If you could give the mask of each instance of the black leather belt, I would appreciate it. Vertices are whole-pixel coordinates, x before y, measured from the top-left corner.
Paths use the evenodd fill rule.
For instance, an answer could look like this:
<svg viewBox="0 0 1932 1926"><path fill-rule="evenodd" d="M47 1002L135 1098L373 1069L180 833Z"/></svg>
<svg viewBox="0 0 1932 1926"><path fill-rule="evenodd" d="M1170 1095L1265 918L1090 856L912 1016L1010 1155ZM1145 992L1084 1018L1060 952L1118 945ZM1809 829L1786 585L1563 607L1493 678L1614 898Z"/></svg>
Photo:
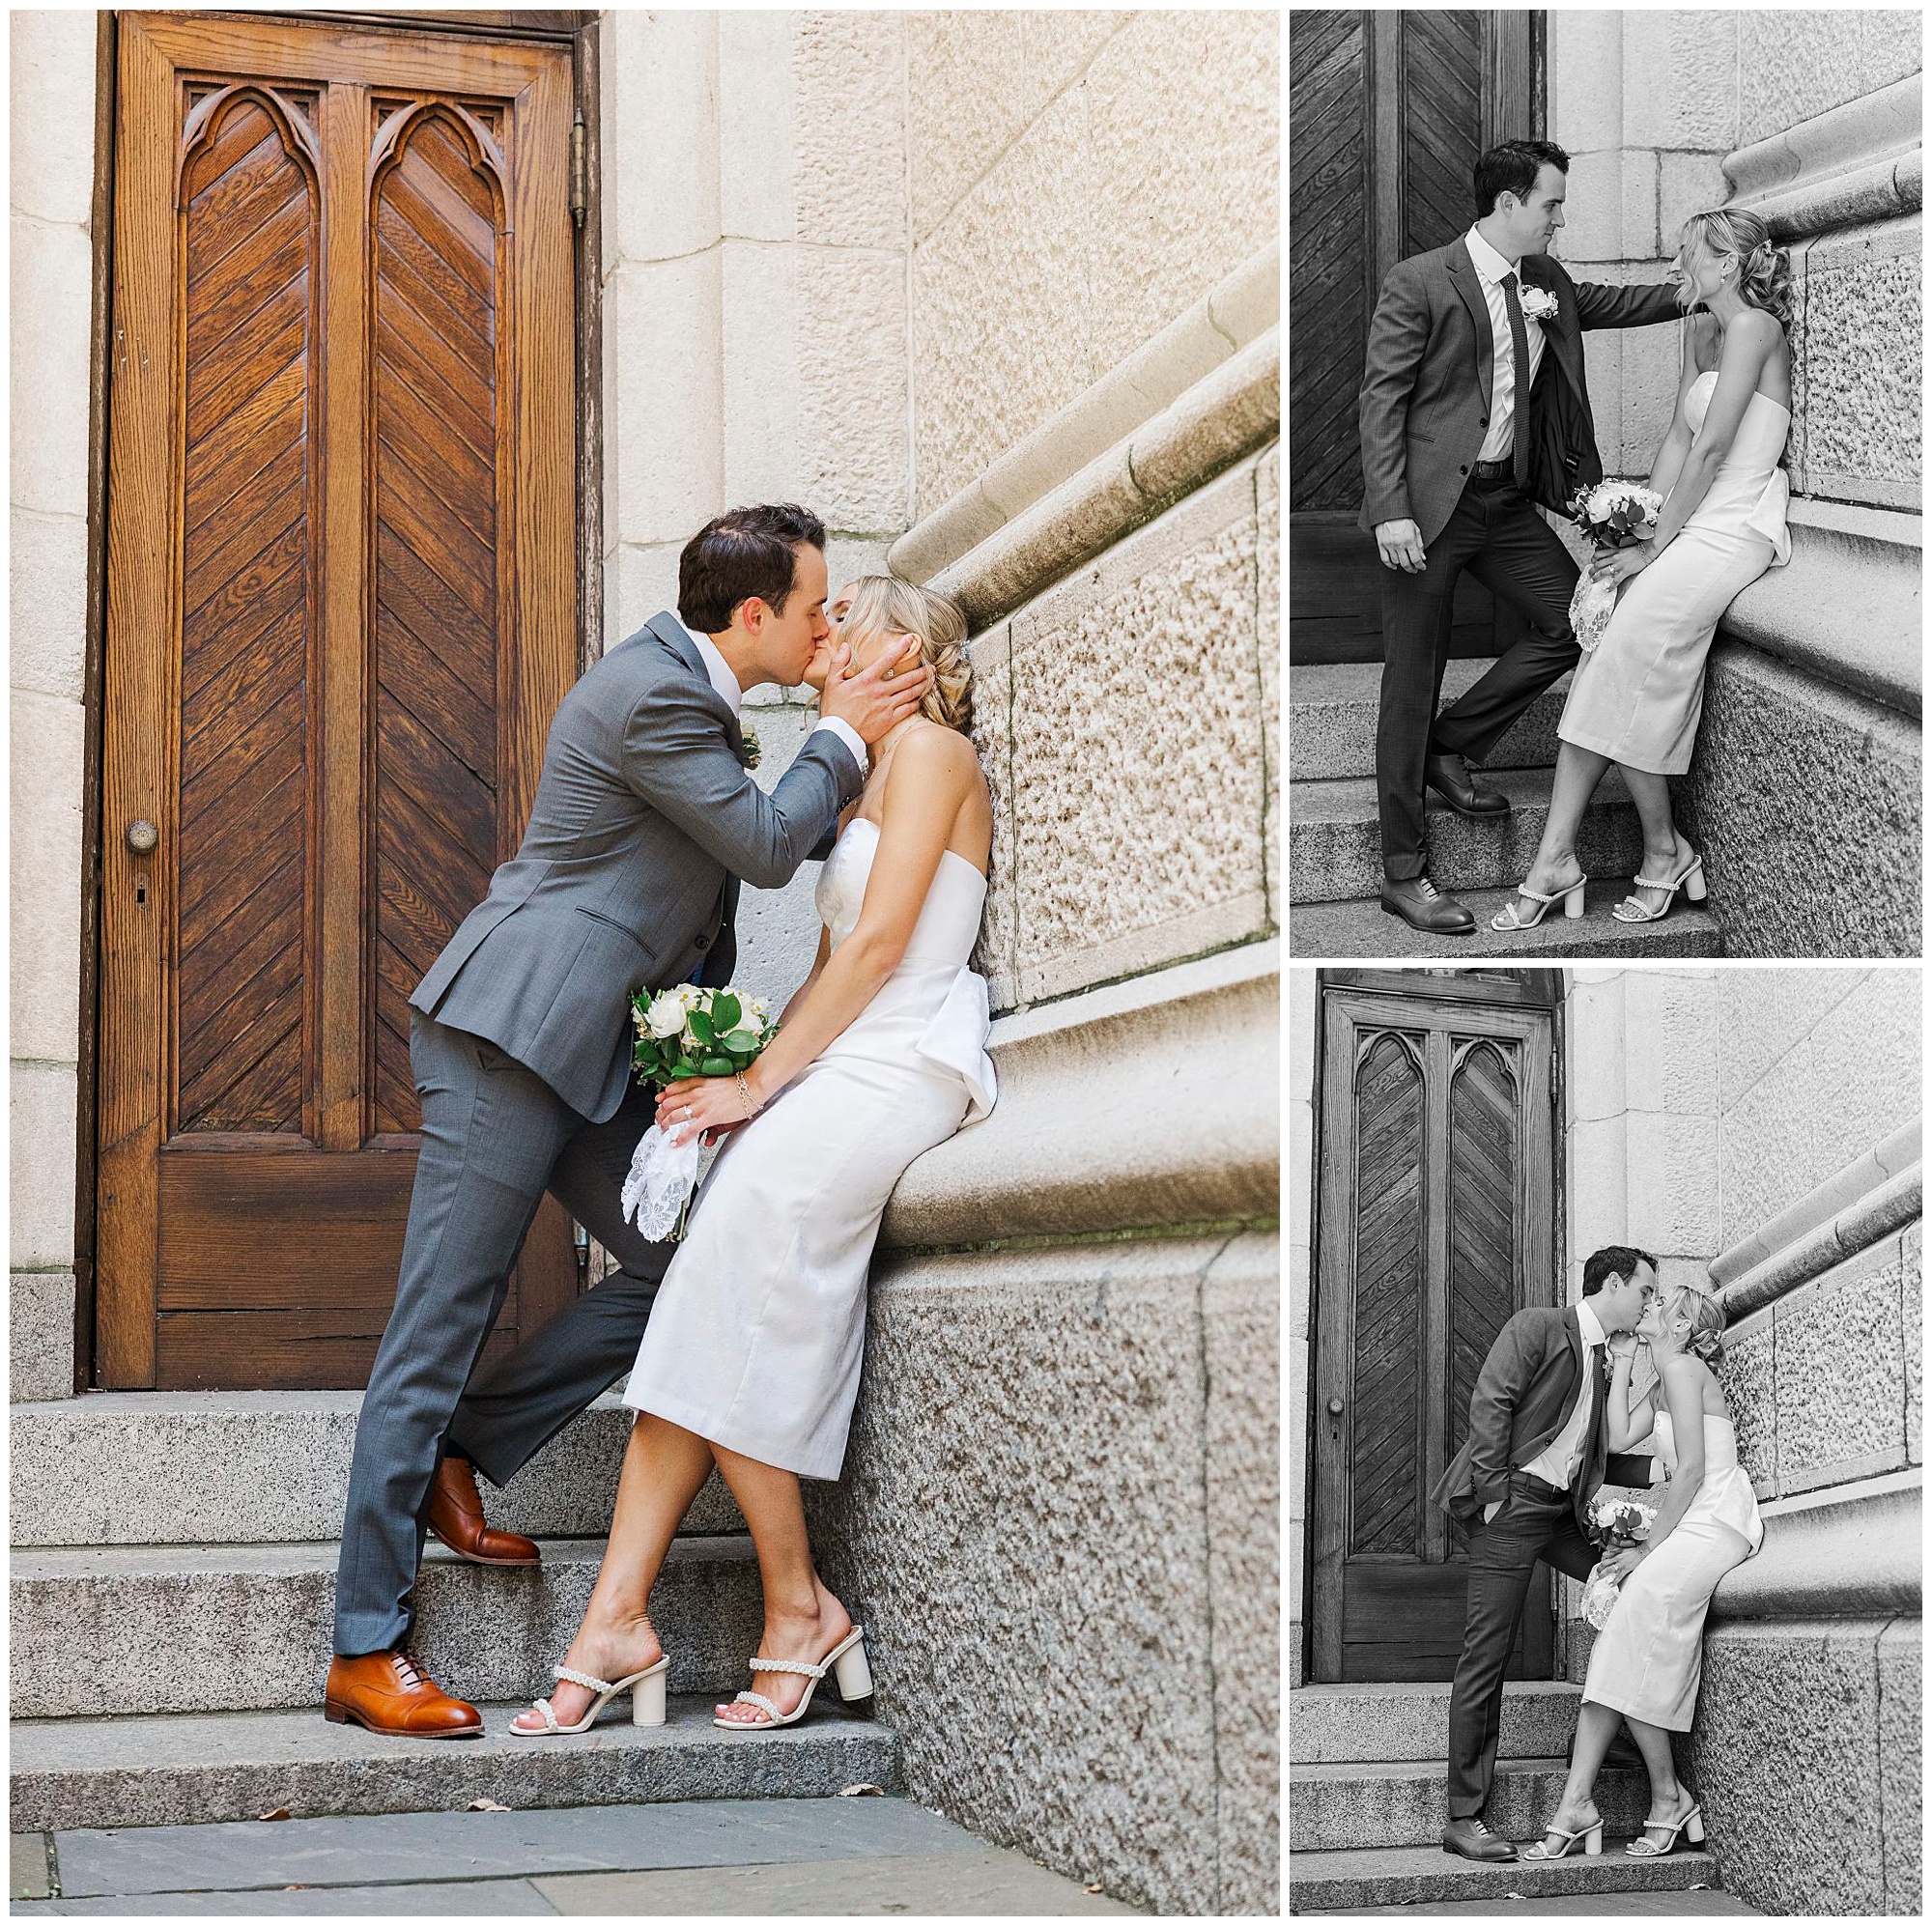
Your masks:
<svg viewBox="0 0 1932 1926"><path fill-rule="evenodd" d="M1539 1475L1530 1472L1525 1469L1519 1469L1514 1475L1523 1480L1530 1488L1533 1494L1552 1498L1568 1497L1568 1488L1552 1485Z"/></svg>
<svg viewBox="0 0 1932 1926"><path fill-rule="evenodd" d="M1509 456L1493 461L1478 461L1470 466L1470 481L1489 486L1515 481L1514 456Z"/></svg>

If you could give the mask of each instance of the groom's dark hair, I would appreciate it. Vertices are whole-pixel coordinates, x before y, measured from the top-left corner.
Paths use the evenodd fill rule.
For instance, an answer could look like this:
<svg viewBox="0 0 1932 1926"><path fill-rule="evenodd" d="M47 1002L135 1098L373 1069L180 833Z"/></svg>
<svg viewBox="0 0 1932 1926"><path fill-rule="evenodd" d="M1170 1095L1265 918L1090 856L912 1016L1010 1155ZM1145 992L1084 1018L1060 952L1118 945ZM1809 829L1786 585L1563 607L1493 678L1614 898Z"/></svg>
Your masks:
<svg viewBox="0 0 1932 1926"><path fill-rule="evenodd" d="M1492 212L1497 197L1506 190L1525 201L1533 190L1542 165L1548 164L1567 174L1571 156L1554 143L1539 139L1520 139L1502 143L1481 154L1474 171L1474 188L1478 219Z"/></svg>
<svg viewBox="0 0 1932 1926"><path fill-rule="evenodd" d="M1659 1260L1650 1254L1634 1247L1610 1246L1596 1251L1585 1261L1581 1293L1586 1297L1597 1293L1611 1275L1628 1282L1639 1263L1648 1263L1655 1272Z"/></svg>
<svg viewBox="0 0 1932 1926"><path fill-rule="evenodd" d="M828 533L821 520L800 504L758 504L727 511L704 525L682 550L679 562L678 611L681 619L697 634L719 634L730 626L732 611L747 599L756 596L777 613L782 613L796 576L795 546L804 542L823 550Z"/></svg>

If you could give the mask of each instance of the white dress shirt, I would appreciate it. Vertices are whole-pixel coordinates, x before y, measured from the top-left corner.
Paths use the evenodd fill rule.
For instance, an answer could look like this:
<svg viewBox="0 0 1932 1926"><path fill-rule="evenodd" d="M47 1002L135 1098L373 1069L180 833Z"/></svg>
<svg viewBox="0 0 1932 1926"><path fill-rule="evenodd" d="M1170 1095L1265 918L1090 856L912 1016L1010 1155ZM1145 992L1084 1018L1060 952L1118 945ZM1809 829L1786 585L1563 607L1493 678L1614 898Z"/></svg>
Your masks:
<svg viewBox="0 0 1932 1926"><path fill-rule="evenodd" d="M743 692L736 675L721 652L708 637L693 630L673 612L673 617L693 642L715 689L730 707L734 717L741 713ZM831 729L851 751L863 775L868 770L868 751L863 740L849 724L838 718L821 717L814 725L814 729Z"/></svg>
<svg viewBox="0 0 1932 1926"><path fill-rule="evenodd" d="M1605 1334L1587 1297L1577 1305L1578 1323L1584 1351L1582 1376L1578 1396L1568 1420L1538 1458L1521 1467L1554 1487L1567 1489L1574 1482L1580 1463L1598 1384L1598 1349L1605 1343Z"/></svg>
<svg viewBox="0 0 1932 1926"><path fill-rule="evenodd" d="M1509 456L1514 450L1515 370L1510 317L1501 279L1506 275L1517 275L1520 304L1520 275L1473 227L1463 237L1484 294L1491 323L1493 355L1489 426L1478 459L1492 462ZM1523 318L1528 360L1526 380L1532 388L1545 345L1541 324L1525 314Z"/></svg>

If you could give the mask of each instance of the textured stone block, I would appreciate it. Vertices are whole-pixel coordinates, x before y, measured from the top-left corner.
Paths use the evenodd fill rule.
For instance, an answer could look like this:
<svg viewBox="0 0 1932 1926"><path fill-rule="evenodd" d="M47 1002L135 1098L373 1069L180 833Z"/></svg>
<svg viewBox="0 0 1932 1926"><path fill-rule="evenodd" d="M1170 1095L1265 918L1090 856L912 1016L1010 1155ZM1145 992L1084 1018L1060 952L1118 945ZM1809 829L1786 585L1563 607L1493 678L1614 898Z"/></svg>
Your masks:
<svg viewBox="0 0 1932 1926"><path fill-rule="evenodd" d="M911 12L905 15L908 171L914 234L923 240L984 173L991 162L1027 124L1024 91L1015 83L1022 62L1020 12L1008 10Z"/></svg>
<svg viewBox="0 0 1932 1926"><path fill-rule="evenodd" d="M1877 1639L1879 1775L1882 1800L1879 1828L1883 1842L1885 1912L1913 1917L1921 1914L1922 1708L1922 1629L1919 1619L1899 1619L1887 1626Z"/></svg>
<svg viewBox="0 0 1932 1926"><path fill-rule="evenodd" d="M794 14L791 46L793 179L797 237L804 241L839 246L902 249L908 241L905 184L906 101L906 16L893 12L810 11ZM768 16L752 14L765 33ZM864 138L854 138L855 128L863 124Z"/></svg>
<svg viewBox="0 0 1932 1926"><path fill-rule="evenodd" d="M1094 352L1092 263L1085 237L1090 206L1087 89L1078 87L1058 97L916 251L914 272L914 381L919 514L930 513L1104 372ZM1004 16L990 13L948 17L996 20ZM918 155L920 117L915 103L913 149ZM1188 289L1188 301L1208 291L1205 285ZM945 125L949 139L959 123L956 116Z"/></svg>
<svg viewBox="0 0 1932 1926"><path fill-rule="evenodd" d="M802 297L799 281L809 251L728 238L718 248L717 269L723 335L720 354L723 502L810 499L801 472ZM658 442L655 457L663 463L669 449ZM705 517L699 516L686 532L693 534Z"/></svg>
<svg viewBox="0 0 1932 1926"><path fill-rule="evenodd" d="M1252 469L1236 468L1116 548L1013 617L1013 754L1023 994L1036 998L1142 970L1259 933L1266 923L1262 864L1265 802L1256 610L1256 551Z"/></svg>
<svg viewBox="0 0 1932 1926"><path fill-rule="evenodd" d="M1347 1764L1290 1768L1290 1852L1373 1851L1393 1846L1436 1845L1446 1818L1446 1774L1442 1763ZM1491 1829L1507 1838L1529 1839L1558 1800L1564 1779L1561 1764L1498 1759L1484 1817ZM1632 1834L1641 1827L1647 1785L1642 1771L1605 1767L1597 1780L1593 1795L1608 1834Z"/></svg>
<svg viewBox="0 0 1932 1926"><path fill-rule="evenodd" d="M1630 972L1624 979L1628 1052L1626 1074L1630 1107L1634 1110L1708 1117L1716 1113L1719 974L1706 970L1693 972L1660 969Z"/></svg>
<svg viewBox="0 0 1932 1926"><path fill-rule="evenodd" d="M1553 245L1566 264L1575 263L1574 277L1597 279L1587 264L1619 261L1625 254L1622 227L1625 212L1624 176L1628 155L1621 148L1573 155L1567 184L1563 227ZM1644 156L1645 159L1654 167L1654 156ZM1591 371L1593 397L1595 392L1593 364Z"/></svg>
<svg viewBox="0 0 1932 1926"><path fill-rule="evenodd" d="M1721 1247L1719 1229L1719 1140L1716 1120L1709 1117L1634 1112L1627 1137L1628 1235L1639 1247L1662 1253L1685 1253L1707 1257Z"/></svg>
<svg viewBox="0 0 1932 1926"><path fill-rule="evenodd" d="M1807 1112L1811 1048L1808 1037L1793 1047L1723 1114L1720 1149L1721 1225L1711 1254L1725 1250L1795 1202L1812 1187L1811 1121Z"/></svg>
<svg viewBox="0 0 1932 1926"><path fill-rule="evenodd" d="M685 537L658 542L616 545L607 553L605 565L605 601L607 613L604 645L607 650L637 631L657 612L676 606L679 552L700 523L695 523Z"/></svg>
<svg viewBox="0 0 1932 1926"><path fill-rule="evenodd" d="M1447 1680L1416 1683L1316 1685L1296 1692L1289 1704L1293 1764L1435 1762L1447 1758L1451 1685ZM1545 1759L1564 1757L1574 1737L1582 1695L1567 1681L1511 1681L1503 1686L1497 1751L1500 1759Z"/></svg>
<svg viewBox="0 0 1932 1926"><path fill-rule="evenodd" d="M807 862L781 891L765 891L747 886L742 890L736 922L739 958L732 980L780 1010L810 972L822 928L813 898L822 864ZM759 735L762 752L755 779L768 792L791 764L816 720L814 712L791 703L753 706L748 702L743 718Z"/></svg>
<svg viewBox="0 0 1932 1926"><path fill-rule="evenodd" d="M9 1279L10 1368L10 1397L13 1402L71 1399L73 1395L75 1281L71 1270L31 1272L14 1270Z"/></svg>
<svg viewBox="0 0 1932 1926"><path fill-rule="evenodd" d="M1849 969L1780 970L1741 966L1719 972L1719 1097L1720 1108L1728 1114L1747 1090L1816 1028L1826 1015L1858 986L1862 973Z"/></svg>
<svg viewBox="0 0 1932 1926"><path fill-rule="evenodd" d="M1740 102L1739 145L1759 141L1918 69L1916 22L1833 10L1772 8L1738 13Z"/></svg>
<svg viewBox="0 0 1932 1926"><path fill-rule="evenodd" d="M1219 1912L1267 1915L1279 1912L1279 1700L1266 1683L1279 1677L1281 1575L1278 1536L1281 1469L1279 1240L1270 1234L1235 1238L1213 1262L1204 1281L1201 1303L1204 1347L1207 1534L1215 1710Z"/></svg>
<svg viewBox="0 0 1932 1926"><path fill-rule="evenodd" d="M987 1837L1054 1864L1082 1864L1119 1895L1172 1912L1213 1910L1214 1705L1205 1640L1209 1582L1204 1493L1207 1449L1200 1289L1222 1242L1187 1239L923 1259L874 1271L865 1374L842 1485L809 1487L809 1507L828 1579L875 1634L879 1715L900 1735L907 1791ZM1000 1690L934 1696L929 1684L997 1652ZM1134 1707L1134 1742L1081 1710L1094 1700Z"/></svg>
<svg viewBox="0 0 1932 1926"><path fill-rule="evenodd" d="M1567 1133L1570 1178L1568 1187L1575 1251L1585 1255L1601 1247L1629 1240L1628 1214L1631 1192L1628 1158L1629 1118L1622 1113L1608 1118L1574 1122Z"/></svg>
<svg viewBox="0 0 1932 1926"><path fill-rule="evenodd" d="M1920 952L1919 730L1916 722L1720 637L1709 658L1703 717L1691 771L1679 791L1687 832L1704 852L1714 910L1723 923L1728 956L1918 956Z"/></svg>
<svg viewBox="0 0 1932 1926"><path fill-rule="evenodd" d="M1056 8L1019 11L1021 56L1019 81L1021 111L1029 118L1039 112L1060 90L1079 80L1102 46L1133 17L1127 13Z"/></svg>
<svg viewBox="0 0 1932 1926"><path fill-rule="evenodd" d="M756 139L740 139L714 131L718 152L718 217L721 236L773 241L790 241L795 234L794 183L797 176L794 142L799 124L826 116L793 113L794 78L791 39L768 13L721 9L716 14L716 100L728 102L734 127L757 128Z"/></svg>
<svg viewBox="0 0 1932 1926"><path fill-rule="evenodd" d="M1713 11L1675 9L1624 13L1625 140L1631 146L1700 151L1722 156L1737 144L1737 14ZM1719 205L1724 197L1720 194L1708 205Z"/></svg>
<svg viewBox="0 0 1932 1926"><path fill-rule="evenodd" d="M1794 393L1794 407L1802 407L1802 481L1806 492L1916 508L1920 468L1921 243L1917 218L1810 250L1804 265L1803 393Z"/></svg>
<svg viewBox="0 0 1932 1926"><path fill-rule="evenodd" d="M987 978L993 1008L1004 1011L1017 1001L1018 882L1015 869L1016 831L1012 762L1010 627L1003 622L973 639L969 652L974 673L972 738L989 787L994 814L985 918L974 963Z"/></svg>
<svg viewBox="0 0 1932 1926"><path fill-rule="evenodd" d="M1776 1360L1776 1320L1770 1310L1748 1317L1725 1332L1720 1382L1725 1404L1735 1429L1739 1459L1749 1475L1760 1500L1777 1495L1777 1424Z"/></svg>
<svg viewBox="0 0 1932 1926"><path fill-rule="evenodd" d="M909 520L911 491L904 265L900 255L812 248L799 250L797 325L799 416L798 466L803 496L833 527L897 532Z"/></svg>
<svg viewBox="0 0 1932 1926"><path fill-rule="evenodd" d="M1565 1090L1572 1123L1619 1117L1628 1107L1627 1079L1631 1057L1625 1026L1626 994L1633 976L1620 972L1607 980L1590 980L1581 970L1574 972L1568 993Z"/></svg>
<svg viewBox="0 0 1932 1926"><path fill-rule="evenodd" d="M1099 50L1087 71L1088 128L1094 156L1082 238L1088 251L1094 359L1100 369L1118 362L1278 234L1281 214L1278 196L1281 26L1277 16L1264 12L1154 10L1138 14ZM1174 77L1185 73L1212 76L1211 84L1175 87Z"/></svg>
<svg viewBox="0 0 1932 1926"><path fill-rule="evenodd" d="M86 643L85 611L89 548L86 521L74 515L46 515L15 507L11 512L9 635L11 686L79 704L83 694Z"/></svg>
<svg viewBox="0 0 1932 1926"><path fill-rule="evenodd" d="M1921 1318L1922 1226L1915 1224L1901 1235L1902 1281L1901 1299L1904 1370L1906 1399L1905 1427L1908 1464L1923 1463L1921 1429L1922 1391Z"/></svg>
<svg viewBox="0 0 1932 1926"><path fill-rule="evenodd" d="M1918 1116L1920 1108L1921 986L1913 971L1876 970L1868 973L1819 1024L1811 1037L1811 1114L1813 1121L1813 1182L1822 1182Z"/></svg>
<svg viewBox="0 0 1932 1926"><path fill-rule="evenodd" d="M81 900L81 850L85 714L78 701L14 691L12 700L10 876L17 915L10 963L10 1054L14 1058L71 1064L78 1059Z"/></svg>
<svg viewBox="0 0 1932 1926"><path fill-rule="evenodd" d="M1261 677L1261 702L1265 809L1264 824L1264 864L1268 922L1278 927L1284 920L1282 798L1287 778L1280 738L1282 645L1281 621L1283 587L1281 550L1280 453L1279 443L1263 458L1256 470L1257 536L1257 641Z"/></svg>
<svg viewBox="0 0 1932 1926"><path fill-rule="evenodd" d="M85 227L91 219L95 170L94 137L99 35L98 16L90 10L33 9L14 11L10 22L10 98L13 129L10 145L10 207L40 221Z"/></svg>
<svg viewBox="0 0 1932 1926"><path fill-rule="evenodd" d="M10 498L12 505L53 515L85 517L88 511L92 240L80 227L48 224L15 215L11 222L11 340Z"/></svg>
<svg viewBox="0 0 1932 1926"><path fill-rule="evenodd" d="M13 1264L25 1269L49 1270L72 1265L74 1254L74 1205L77 1090L75 1069L69 1063L14 1062L10 1066L10 1257Z"/></svg>
<svg viewBox="0 0 1932 1926"><path fill-rule="evenodd" d="M1878 1851L1820 1852L1820 1839L1871 1839L1881 1795L1879 1700L1875 1648L1882 1621L1772 1621L1720 1626L1705 1634L1700 1698L1689 1746L1692 1779L1702 1799L1711 1849L1722 1864L1724 1888L1767 1912L1854 1914L1883 1912L1883 1858ZM1800 1761L1800 1771L1766 1770L1766 1761Z"/></svg>
<svg viewBox="0 0 1932 1926"><path fill-rule="evenodd" d="M1565 9L1551 11L1548 25L1548 127L1558 133L1573 157L1623 145L1624 90L1622 80L1625 13L1607 10Z"/></svg>
<svg viewBox="0 0 1932 1926"><path fill-rule="evenodd" d="M1900 1237L1887 1237L1773 1307L1779 1365L1776 1375L1778 1486L1781 1495L1901 1467L1905 1463L1902 1294L1904 1263Z"/></svg>
<svg viewBox="0 0 1932 1926"><path fill-rule="evenodd" d="M614 352L616 376L613 411L606 422L606 489L615 512L607 507L606 537L627 544L682 543L724 506L723 371L718 353L724 326L721 254L716 248L685 259L621 265L606 275L604 325L606 342Z"/></svg>
<svg viewBox="0 0 1932 1926"><path fill-rule="evenodd" d="M707 12L619 9L602 25L603 261L607 277L622 264L672 260L710 246L720 236L717 15ZM611 316L606 311L606 346L626 337L611 334Z"/></svg>
<svg viewBox="0 0 1932 1926"><path fill-rule="evenodd" d="M1721 169L1720 156L1716 154L1664 154L1660 156L1659 202L1660 255L1672 256L1679 242L1683 226L1690 215L1722 207L1731 196Z"/></svg>

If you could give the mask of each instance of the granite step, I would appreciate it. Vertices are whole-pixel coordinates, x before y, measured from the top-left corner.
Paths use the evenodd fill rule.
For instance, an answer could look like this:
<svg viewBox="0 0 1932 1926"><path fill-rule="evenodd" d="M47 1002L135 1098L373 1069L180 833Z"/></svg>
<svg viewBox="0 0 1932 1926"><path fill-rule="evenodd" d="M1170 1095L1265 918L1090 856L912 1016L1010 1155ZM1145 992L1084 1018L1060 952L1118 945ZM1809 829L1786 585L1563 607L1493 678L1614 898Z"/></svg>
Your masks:
<svg viewBox="0 0 1932 1926"><path fill-rule="evenodd" d="M1439 1762L1447 1757L1451 1683L1444 1681L1304 1685L1289 1692L1288 1711L1291 1763L1298 1765L1419 1761ZM1498 1757L1506 1759L1564 1756L1575 1732L1582 1688L1564 1681L1512 1681L1503 1689Z"/></svg>
<svg viewBox="0 0 1932 1926"><path fill-rule="evenodd" d="M1289 768L1295 781L1373 777L1382 665L1375 662L1292 667L1289 678ZM1558 747L1555 731L1569 692L1570 678L1566 675L1541 695L1508 730L1485 762L1488 771L1553 766ZM1443 676L1441 702L1444 707L1461 697L1492 665L1492 658L1449 661Z"/></svg>
<svg viewBox="0 0 1932 1926"><path fill-rule="evenodd" d="M97 1392L76 1399L11 1406L11 1538L14 1546L301 1544L335 1539L341 1529L360 1391L231 1392ZM500 1493L478 1480L491 1522L539 1538L587 1538L607 1533L632 1415L614 1394L606 1394L538 1453ZM735 1505L715 1471L687 1516L685 1530L705 1537L744 1529Z"/></svg>
<svg viewBox="0 0 1932 1926"><path fill-rule="evenodd" d="M1724 954L1721 928L1706 907L1687 907L1681 897L1668 917L1652 923L1624 923L1610 913L1630 892L1629 877L1593 881L1585 892L1585 915L1574 921L1562 916L1558 905L1531 931L1505 934L1490 929L1491 919L1515 893L1513 888L1455 892L1476 920L1475 932L1462 937L1426 936L1381 907L1378 899L1296 905L1290 919L1290 954L1324 958L1361 957L1495 958L1593 958L1606 961L1664 957L1713 957Z"/></svg>
<svg viewBox="0 0 1932 1926"><path fill-rule="evenodd" d="M881 1723L819 1703L795 1726L757 1735L727 1733L711 1724L711 1697L672 1698L666 1726L637 1729L620 1708L582 1737L523 1741L506 1730L519 1704L485 1704L485 1736L468 1741L400 1740L327 1722L316 1709L162 1716L13 1721L11 1732L11 1827L14 1832L234 1822L285 1808L294 1817L460 1810L484 1798L516 1810L692 1799L827 1797L859 1782L898 1789L897 1737Z"/></svg>
<svg viewBox="0 0 1932 1926"><path fill-rule="evenodd" d="M337 1544L124 1546L15 1550L11 1572L12 1713L15 1719L319 1707L330 1651ZM467 1565L432 1542L415 1591L417 1625L411 1648L441 1686L473 1702L508 1700L544 1690L581 1621L605 1549L602 1539L541 1541L545 1563L537 1570ZM762 1602L753 1548L748 1536L675 1540L652 1599L652 1617L671 1658L670 1690L729 1695L749 1683L745 1665L762 1634Z"/></svg>
<svg viewBox="0 0 1932 1926"><path fill-rule="evenodd" d="M1290 1765L1290 1853L1373 1850L1387 1847L1437 1845L1446 1818L1446 1767L1441 1760L1378 1763L1346 1762ZM1485 1819L1492 1830L1510 1839L1533 1839L1560 1799L1568 1771L1561 1754L1545 1758L1498 1759ZM1599 1776L1594 1797L1607 1832L1633 1836L1649 1810L1649 1780L1640 1769L1605 1769Z"/></svg>
<svg viewBox="0 0 1932 1926"><path fill-rule="evenodd" d="M1718 1864L1706 1851L1682 1852L1658 1858L1631 1858L1623 1851L1631 1835L1605 1833L1600 1857L1573 1856L1554 1863L1480 1863L1443 1852L1437 1844L1361 1850L1293 1852L1290 1857L1290 1912L1296 1913L1354 1907L1498 1901L1514 1912L1534 1911L1506 1903L1555 1897L1632 1892L1679 1892L1720 1884Z"/></svg>
<svg viewBox="0 0 1932 1926"><path fill-rule="evenodd" d="M1375 898L1382 876L1376 785L1371 777L1290 782L1290 898L1292 906ZM1463 816L1432 797L1425 816L1430 874L1439 888L1459 892L1510 887L1528 873L1548 811L1552 772L1533 769L1492 773L1489 784L1511 801L1509 813L1481 819ZM1577 854L1586 875L1603 878L1633 878L1643 854L1636 811L1617 771L1611 770L1601 784L1578 828Z"/></svg>

